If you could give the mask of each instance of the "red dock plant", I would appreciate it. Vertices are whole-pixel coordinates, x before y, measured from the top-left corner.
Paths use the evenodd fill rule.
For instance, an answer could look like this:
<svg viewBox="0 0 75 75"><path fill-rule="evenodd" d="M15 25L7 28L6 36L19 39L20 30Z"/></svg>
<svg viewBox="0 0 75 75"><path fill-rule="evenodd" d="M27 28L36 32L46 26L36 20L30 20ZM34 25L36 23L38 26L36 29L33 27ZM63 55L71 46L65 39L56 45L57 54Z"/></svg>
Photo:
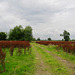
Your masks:
<svg viewBox="0 0 75 75"><path fill-rule="evenodd" d="M2 66L3 70L0 69L0 73L4 72L5 70L5 60L6 52L5 54L2 50L1 44L0 47L0 65Z"/></svg>
<svg viewBox="0 0 75 75"><path fill-rule="evenodd" d="M64 48L63 49L64 51L68 53L75 53L75 42L71 41L38 41L35 43L46 45L57 45L56 49Z"/></svg>

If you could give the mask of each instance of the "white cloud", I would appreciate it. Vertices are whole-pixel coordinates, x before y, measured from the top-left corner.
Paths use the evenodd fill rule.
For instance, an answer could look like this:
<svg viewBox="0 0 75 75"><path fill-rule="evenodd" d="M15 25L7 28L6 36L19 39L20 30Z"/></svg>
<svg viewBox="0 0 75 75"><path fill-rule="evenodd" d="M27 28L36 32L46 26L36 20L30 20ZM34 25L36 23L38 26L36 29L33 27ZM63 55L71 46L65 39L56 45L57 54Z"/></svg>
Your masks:
<svg viewBox="0 0 75 75"><path fill-rule="evenodd" d="M26 25L30 25L33 29L33 33L34 37L38 38L39 37L43 39L48 39L46 38L51 37L53 39L63 39L60 36L61 32L62 34L64 30L66 30L70 32L71 34L71 39L74 39L75 35L74 36L75 30L74 32L75 28L74 29L75 25L75 20L74 22L75 18L75 0L10 0L12 1L8 0L0 0L0 31L8 31L12 28L17 25L22 25L24 28Z"/></svg>

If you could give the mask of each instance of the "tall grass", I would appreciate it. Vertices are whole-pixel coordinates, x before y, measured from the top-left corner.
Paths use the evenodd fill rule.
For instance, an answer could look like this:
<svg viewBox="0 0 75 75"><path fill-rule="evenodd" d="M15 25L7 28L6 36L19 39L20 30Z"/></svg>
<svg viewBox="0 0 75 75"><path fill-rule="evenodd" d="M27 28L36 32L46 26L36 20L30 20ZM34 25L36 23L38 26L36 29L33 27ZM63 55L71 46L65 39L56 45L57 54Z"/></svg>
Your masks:
<svg viewBox="0 0 75 75"><path fill-rule="evenodd" d="M36 55L32 52L30 56L28 53L24 55L24 52L19 56L16 55L17 50L15 47L14 54L13 56L10 56L10 54L7 48L6 50L5 48L6 52L6 57L5 61L6 65L6 71L4 73L0 74L1 75L33 75L33 74L35 70L34 62L35 56ZM23 49L22 48L22 50L23 50ZM1 67L0 66L0 68L1 68Z"/></svg>

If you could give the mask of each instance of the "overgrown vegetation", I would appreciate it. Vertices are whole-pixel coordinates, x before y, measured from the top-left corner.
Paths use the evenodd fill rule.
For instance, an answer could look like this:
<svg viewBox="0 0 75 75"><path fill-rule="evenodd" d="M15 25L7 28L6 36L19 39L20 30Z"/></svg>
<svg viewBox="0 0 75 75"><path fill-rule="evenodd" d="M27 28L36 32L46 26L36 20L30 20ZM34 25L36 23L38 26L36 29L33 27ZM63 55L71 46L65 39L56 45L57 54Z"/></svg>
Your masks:
<svg viewBox="0 0 75 75"><path fill-rule="evenodd" d="M75 63L75 53L70 53L64 52L62 48L56 49L57 46L53 45L47 45L49 46L42 45L41 46L55 54L59 56L64 59L71 61L73 63Z"/></svg>
<svg viewBox="0 0 75 75"><path fill-rule="evenodd" d="M31 56L28 51L28 49L25 55L24 53L24 49L21 50L21 54L19 56L18 53L18 48L15 48L14 51L13 56L10 56L10 52L9 52L8 48L3 49L4 52L5 50L6 54L5 63L6 71L0 74L1 75L35 75L35 72L37 72L36 70L37 66L40 66L41 67L40 63L39 65L37 65L40 60L42 60L42 62L46 63L42 65L45 65L46 67L47 68L42 70L44 71L48 71L51 73L49 74L56 75L71 75L72 71L68 69L68 67L58 60L53 56L46 52L47 50L53 52L51 53L55 54L60 57L73 63L74 65L75 63L75 56L74 54L70 54L65 52L61 49L58 49L57 51L56 46L52 45L44 46L46 45L40 45L35 43L31 43L31 44L33 47L31 47ZM39 54L39 58L41 55L41 59L37 58L36 57L37 54ZM2 67L0 64L0 69L2 69ZM36 48L33 48L34 46ZM44 49L41 48L43 47Z"/></svg>
<svg viewBox="0 0 75 75"><path fill-rule="evenodd" d="M8 50L9 49L5 49L6 53L6 61L5 59L6 67L6 71L1 74L0 75L33 75L33 74L35 70L35 66L33 65L35 65L34 61L35 57L35 55L32 51L32 53L30 56L27 52L27 54L23 54L24 52L23 51L25 50L21 49L23 50L21 55L19 56L16 55L18 49L16 48L15 47L14 54L13 56L10 56L10 54ZM1 69L1 65L0 67Z"/></svg>
<svg viewBox="0 0 75 75"><path fill-rule="evenodd" d="M37 50L43 58L45 63L49 66L50 66L50 72L54 75L70 75L70 73L66 67L60 62L54 58L54 57L47 53L42 49L35 44L33 45L35 46Z"/></svg>

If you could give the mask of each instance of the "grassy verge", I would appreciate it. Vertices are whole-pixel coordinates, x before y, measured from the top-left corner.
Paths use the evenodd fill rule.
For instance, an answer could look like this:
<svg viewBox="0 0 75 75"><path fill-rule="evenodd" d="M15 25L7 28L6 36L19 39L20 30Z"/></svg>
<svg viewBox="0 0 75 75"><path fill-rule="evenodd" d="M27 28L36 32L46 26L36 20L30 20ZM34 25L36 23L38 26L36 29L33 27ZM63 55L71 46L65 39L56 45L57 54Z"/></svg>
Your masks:
<svg viewBox="0 0 75 75"><path fill-rule="evenodd" d="M32 51L31 55L27 54L23 55L25 54L23 53L19 56L16 55L17 48L16 50L15 48L14 55L12 56L10 56L10 54L8 50L6 50L6 57L5 61L6 65L6 71L4 73L0 74L1 75L33 75L33 74L35 70L35 66L33 65L35 65L34 61L35 57L35 55ZM1 67L0 66L0 68L1 68Z"/></svg>
<svg viewBox="0 0 75 75"><path fill-rule="evenodd" d="M49 46L41 45L41 46L55 54L56 54L62 58L67 60L75 64L75 54L69 53L64 52L62 49L58 49L57 51L56 46Z"/></svg>
<svg viewBox="0 0 75 75"><path fill-rule="evenodd" d="M36 45L38 44L34 44L34 46L35 46L37 50L43 58L45 63L50 66L50 71L52 74L53 75L70 75L70 74L66 68L64 68L66 67L62 65L64 64L62 64L57 60L54 58L52 58L54 57L49 54L43 51L44 50L40 48Z"/></svg>

